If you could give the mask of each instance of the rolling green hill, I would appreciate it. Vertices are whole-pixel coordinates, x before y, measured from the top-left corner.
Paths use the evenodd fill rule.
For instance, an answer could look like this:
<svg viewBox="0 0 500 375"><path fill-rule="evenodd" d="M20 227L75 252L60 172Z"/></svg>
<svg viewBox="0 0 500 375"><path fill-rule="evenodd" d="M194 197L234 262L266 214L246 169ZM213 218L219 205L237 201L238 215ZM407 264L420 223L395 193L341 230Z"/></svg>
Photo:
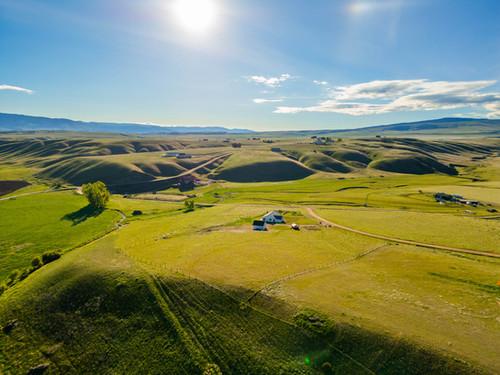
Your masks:
<svg viewBox="0 0 500 375"><path fill-rule="evenodd" d="M239 152L233 155L218 168L213 172L212 178L236 182L283 181L301 179L307 177L315 172L294 161L286 158L277 153L256 151L258 152L247 151L243 152Z"/></svg>
<svg viewBox="0 0 500 375"><path fill-rule="evenodd" d="M114 248L111 238L70 254L36 272L0 297L0 323L4 329L0 336L0 370L5 373L25 373L38 366L46 367L53 374L92 373L138 373L207 374L207 368L216 366L225 374L265 374L376 373L403 373L422 374L439 373L474 374L476 369L407 342L375 334L344 324L330 325L321 314L305 311L296 316L295 323L282 320L248 306L218 289L196 280L179 276L158 276L146 270ZM267 306L280 304L267 300Z"/></svg>

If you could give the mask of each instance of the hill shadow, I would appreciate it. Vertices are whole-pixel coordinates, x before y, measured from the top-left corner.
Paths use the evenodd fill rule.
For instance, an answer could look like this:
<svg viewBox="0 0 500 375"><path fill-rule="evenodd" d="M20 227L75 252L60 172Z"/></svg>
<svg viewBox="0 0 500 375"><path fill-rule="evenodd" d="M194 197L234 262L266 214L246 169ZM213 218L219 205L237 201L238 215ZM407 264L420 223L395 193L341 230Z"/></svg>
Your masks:
<svg viewBox="0 0 500 375"><path fill-rule="evenodd" d="M65 220L72 221L74 226L80 224L90 218L99 216L103 211L103 209L94 207L90 205L88 205L76 211L65 215L60 220Z"/></svg>

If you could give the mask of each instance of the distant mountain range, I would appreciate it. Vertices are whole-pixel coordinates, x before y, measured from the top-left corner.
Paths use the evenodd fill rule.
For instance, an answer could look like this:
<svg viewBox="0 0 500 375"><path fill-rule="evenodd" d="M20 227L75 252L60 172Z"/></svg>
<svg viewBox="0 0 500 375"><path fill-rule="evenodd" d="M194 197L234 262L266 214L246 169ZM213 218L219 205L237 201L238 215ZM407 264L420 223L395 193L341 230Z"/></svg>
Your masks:
<svg viewBox="0 0 500 375"><path fill-rule="evenodd" d="M421 136L425 135L434 136L465 136L476 137L480 136L495 137L500 137L500 120L494 119L460 118L443 118L423 121L372 126L352 129L338 129L310 130L286 132L281 132L284 134L289 134L305 136L311 136L315 135L320 136L347 137L372 137L377 135L390 136Z"/></svg>
<svg viewBox="0 0 500 375"><path fill-rule="evenodd" d="M404 132L417 133L421 132L430 133L454 132L487 133L489 132L499 134L500 130L500 120L469 118L440 118L442 119L427 120L423 121L374 126L351 130L342 130L339 132L354 132L358 131L378 133L395 132Z"/></svg>
<svg viewBox="0 0 500 375"><path fill-rule="evenodd" d="M54 131L63 131L105 133L142 134L250 134L256 132L246 129L232 129L216 126L174 126L148 125L133 123L120 123L88 122L59 118L51 118L25 115L0 113L0 132ZM465 118L443 118L431 120L365 127L355 129L291 131L287 132L266 132L262 134L277 135L283 134L304 135L314 135L353 136L396 135L414 134L419 135L441 135L500 136L500 120Z"/></svg>
<svg viewBox="0 0 500 375"><path fill-rule="evenodd" d="M14 114L10 114L0 113L0 132L52 131L64 131L81 132L104 133L146 134L230 134L253 133L253 131L244 129L229 129L224 127L214 126L173 126L151 125L132 123L114 123L77 121L69 119L59 118L52 118Z"/></svg>

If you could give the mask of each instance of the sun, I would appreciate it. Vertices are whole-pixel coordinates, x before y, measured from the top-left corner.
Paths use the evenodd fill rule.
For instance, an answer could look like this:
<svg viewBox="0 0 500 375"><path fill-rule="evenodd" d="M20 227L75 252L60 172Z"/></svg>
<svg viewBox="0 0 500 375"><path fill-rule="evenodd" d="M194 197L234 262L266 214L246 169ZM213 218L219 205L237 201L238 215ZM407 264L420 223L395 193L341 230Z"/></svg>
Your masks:
<svg viewBox="0 0 500 375"><path fill-rule="evenodd" d="M205 33L214 27L216 22L218 10L217 5L215 0L174 0L172 7L172 11L175 21L185 30L192 33Z"/></svg>

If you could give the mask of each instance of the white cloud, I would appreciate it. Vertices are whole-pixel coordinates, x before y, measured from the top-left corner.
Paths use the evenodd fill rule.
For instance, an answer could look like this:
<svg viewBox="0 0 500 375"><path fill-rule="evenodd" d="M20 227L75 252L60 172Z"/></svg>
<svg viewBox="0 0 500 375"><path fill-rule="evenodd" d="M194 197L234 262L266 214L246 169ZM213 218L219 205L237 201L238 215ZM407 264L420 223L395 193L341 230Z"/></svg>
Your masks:
<svg viewBox="0 0 500 375"><path fill-rule="evenodd" d="M280 99L268 99L260 98L256 98L252 100L254 101L253 102L257 104L261 104L272 103L282 102L284 100Z"/></svg>
<svg viewBox="0 0 500 375"><path fill-rule="evenodd" d="M488 118L500 118L500 100L495 102L489 103L484 105L484 108L489 111L487 115Z"/></svg>
<svg viewBox="0 0 500 375"><path fill-rule="evenodd" d="M253 82L255 83L264 85L268 87L274 88L278 87L284 82L292 78L293 77L289 74L281 74L280 76L274 77L257 76L257 75L246 77L249 82Z"/></svg>
<svg viewBox="0 0 500 375"><path fill-rule="evenodd" d="M486 88L493 85L497 82L491 80L475 81L431 81L423 79L415 80L379 80L346 86L340 86L330 90L330 98L312 106L304 107L278 107L274 112L279 113L322 112L342 113L355 116L372 115L392 112L415 111L424 111L463 108L474 107L480 107L487 111L489 117L498 117L500 110L500 92L481 92Z"/></svg>
<svg viewBox="0 0 500 375"><path fill-rule="evenodd" d="M32 90L21 87L9 85L1 84L0 87L0 91L5 90L21 92L29 94L33 94L34 91Z"/></svg>
<svg viewBox="0 0 500 375"><path fill-rule="evenodd" d="M328 85L328 82L327 81L313 80L313 83L317 85L324 86Z"/></svg>

